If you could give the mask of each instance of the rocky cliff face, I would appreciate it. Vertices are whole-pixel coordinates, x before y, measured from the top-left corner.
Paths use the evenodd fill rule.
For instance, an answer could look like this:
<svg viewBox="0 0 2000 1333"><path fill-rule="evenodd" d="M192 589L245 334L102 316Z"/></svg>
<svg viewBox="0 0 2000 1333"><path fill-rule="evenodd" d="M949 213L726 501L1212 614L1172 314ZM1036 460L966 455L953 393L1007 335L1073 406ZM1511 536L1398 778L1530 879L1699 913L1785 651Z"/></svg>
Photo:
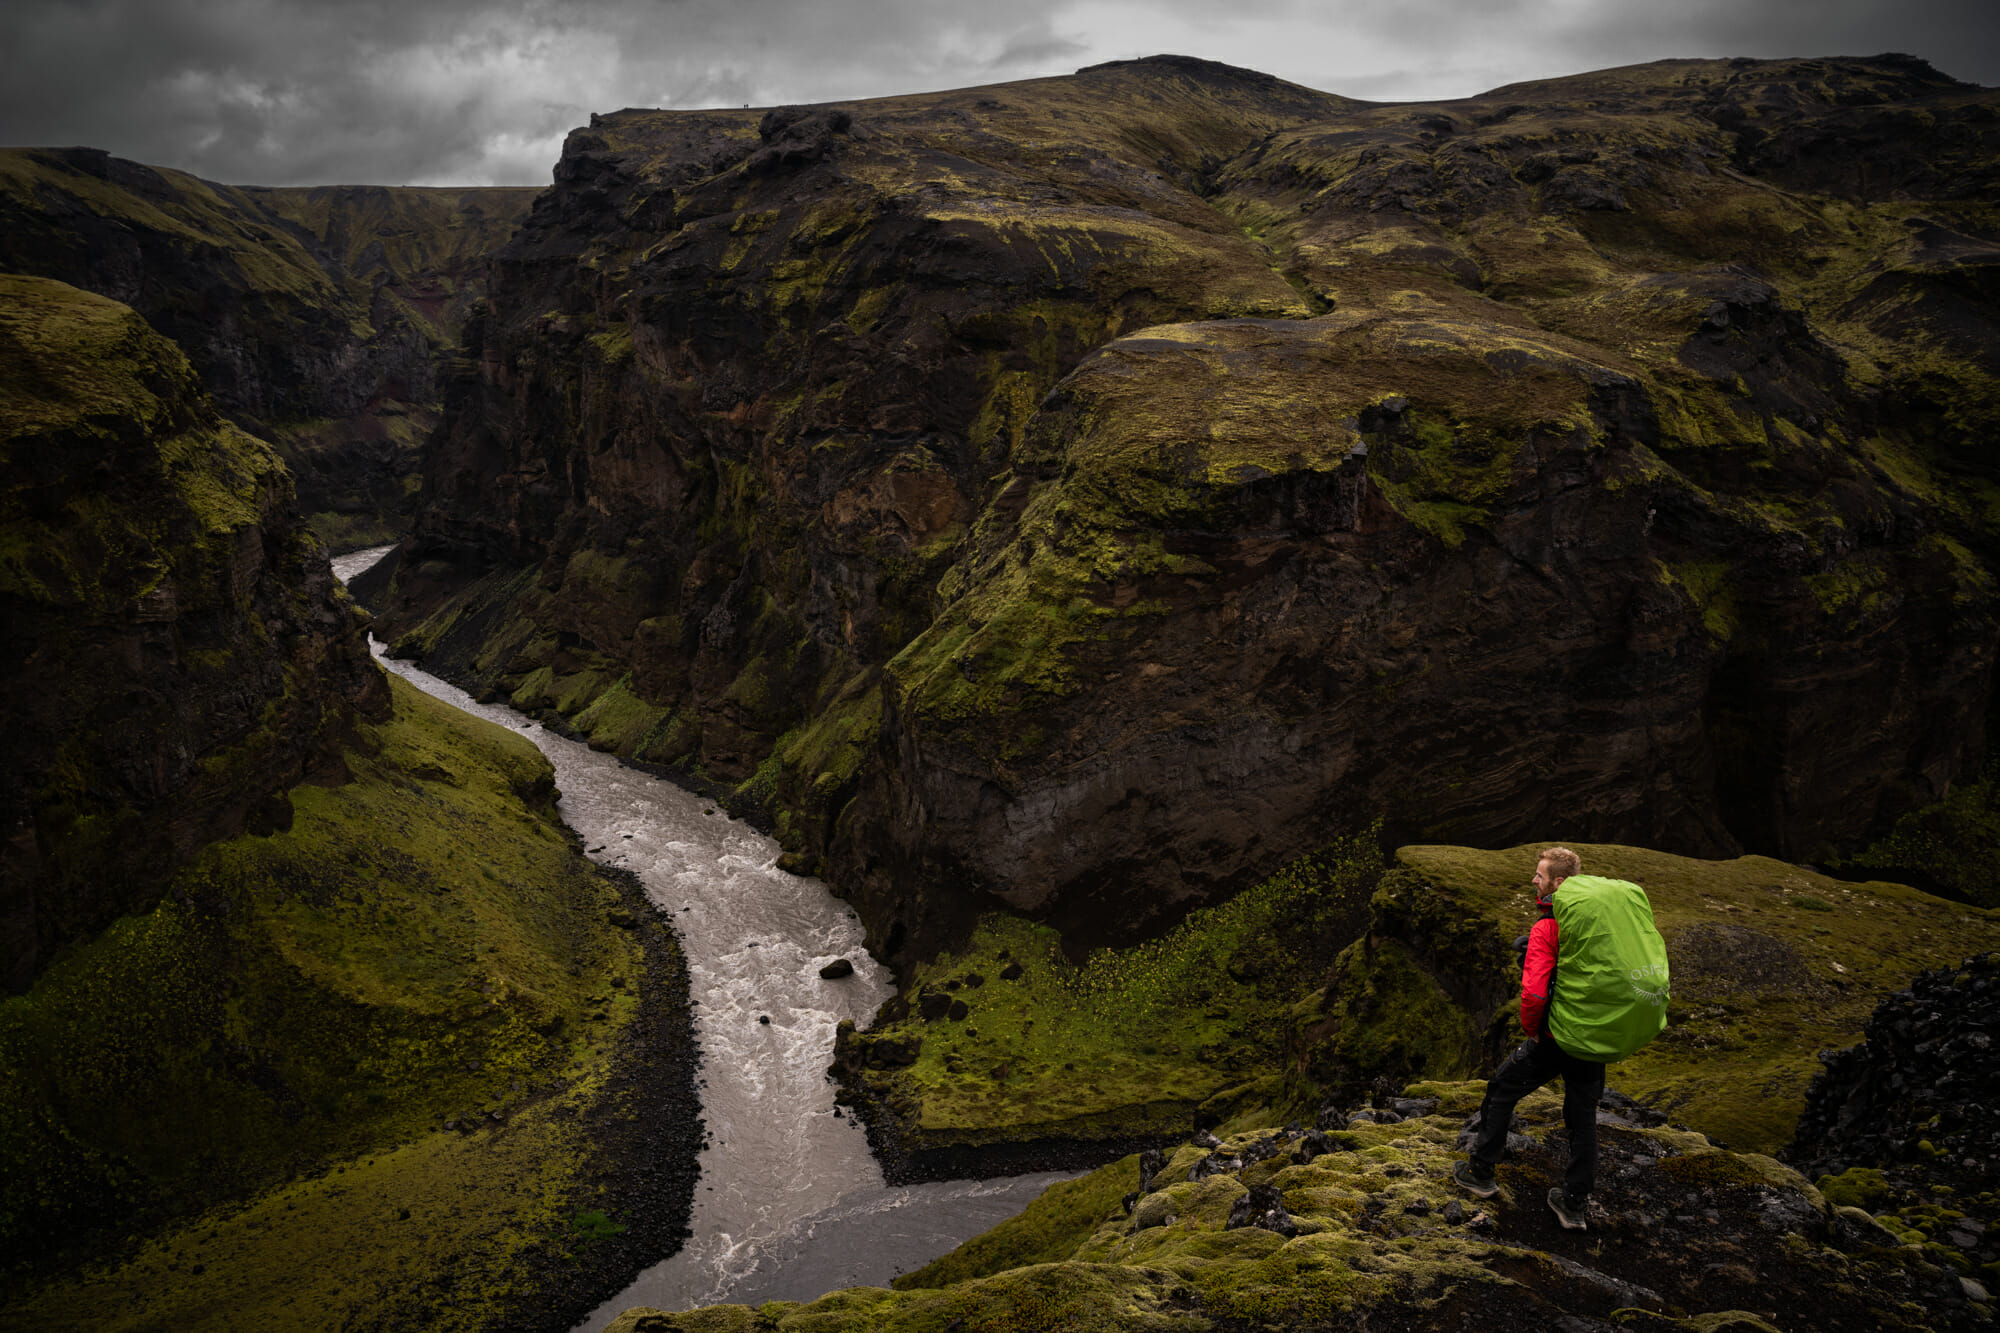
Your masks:
<svg viewBox="0 0 2000 1333"><path fill-rule="evenodd" d="M453 345L483 288L485 255L504 241L527 210L535 190L332 187L273 189L225 187L86 149L0 151L0 269L58 279L130 305L183 348L208 389L237 423L275 443L294 470L302 507L331 541L388 540L402 531L413 501L418 451L436 421L438 352Z"/></svg>
<svg viewBox="0 0 2000 1333"><path fill-rule="evenodd" d="M0 1265L10 1327L288 1323L310 1307L329 1320L403 1327L568 1327L683 1236L702 1136L685 965L665 926L646 926L643 890L592 868L557 813L553 769L531 742L390 680L369 657L363 616L332 578L321 542L296 514L289 475L274 451L219 413L182 352L131 308L48 279L0 276L0 951ZM623 1220L585 1253L574 1219L607 1208Z"/></svg>
<svg viewBox="0 0 2000 1333"><path fill-rule="evenodd" d="M596 744L723 782L864 908L878 951L920 954L995 901L1088 934L1127 931L1239 887L1342 828L1385 817L1392 833L1491 845L1541 835L1637 842L1710 857L1746 849L1805 859L1852 848L1977 769L1996 651L1988 437L1995 423L1998 95L1888 56L1874 60L1662 62L1425 106L1364 106L1209 63L1167 57L997 88L769 113L618 112L572 134L550 190L494 266L492 316L474 321L401 567L369 599L432 664L568 718Z"/></svg>
<svg viewBox="0 0 2000 1333"><path fill-rule="evenodd" d="M287 787L340 769L339 744L357 718L385 715L387 687L368 655L363 618L332 579L321 543L297 518L289 478L274 451L217 413L181 352L128 307L43 278L0 277L0 461L5 540L0 550L0 678L8 683L0 710L0 908L8 989L21 991L61 945L153 903L172 869L200 846L244 829L288 824Z"/></svg>

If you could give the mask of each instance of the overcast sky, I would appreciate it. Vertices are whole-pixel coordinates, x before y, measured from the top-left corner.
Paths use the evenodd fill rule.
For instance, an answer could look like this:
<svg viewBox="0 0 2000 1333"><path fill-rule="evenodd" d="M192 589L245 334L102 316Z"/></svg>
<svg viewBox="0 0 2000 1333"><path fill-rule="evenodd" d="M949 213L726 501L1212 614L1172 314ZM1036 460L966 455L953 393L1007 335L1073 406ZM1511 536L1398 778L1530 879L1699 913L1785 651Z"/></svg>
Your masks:
<svg viewBox="0 0 2000 1333"><path fill-rule="evenodd" d="M1469 95L1508 82L1670 57L1916 53L1961 80L2000 85L2000 7L1991 0L987 0L98 0L0 0L0 145L89 145L229 183L547 184L564 134L598 109L762 105L860 98L1060 74L1100 61L1171 52L1227 61L1338 94L1386 101Z"/></svg>

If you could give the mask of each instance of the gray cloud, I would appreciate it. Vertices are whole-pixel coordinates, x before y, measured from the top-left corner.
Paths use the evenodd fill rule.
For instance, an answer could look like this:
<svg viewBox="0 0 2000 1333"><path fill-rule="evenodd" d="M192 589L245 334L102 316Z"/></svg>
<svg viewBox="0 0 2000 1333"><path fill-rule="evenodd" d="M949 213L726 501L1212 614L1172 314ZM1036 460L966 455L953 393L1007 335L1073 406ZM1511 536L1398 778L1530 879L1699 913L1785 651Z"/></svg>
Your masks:
<svg viewBox="0 0 2000 1333"><path fill-rule="evenodd" d="M1019 0L1011 5L928 0L344 0L10 0L0 11L0 142L91 145L233 183L398 181L545 182L564 133L596 111L629 106L717 106L860 98L1060 73L1098 61L1174 50L1250 66L1325 90L1385 100L1465 95L1502 83L1672 56L1917 53L1962 79L2000 83L2000 48L1985 4L1947 0L1403 0L1231 0Z"/></svg>

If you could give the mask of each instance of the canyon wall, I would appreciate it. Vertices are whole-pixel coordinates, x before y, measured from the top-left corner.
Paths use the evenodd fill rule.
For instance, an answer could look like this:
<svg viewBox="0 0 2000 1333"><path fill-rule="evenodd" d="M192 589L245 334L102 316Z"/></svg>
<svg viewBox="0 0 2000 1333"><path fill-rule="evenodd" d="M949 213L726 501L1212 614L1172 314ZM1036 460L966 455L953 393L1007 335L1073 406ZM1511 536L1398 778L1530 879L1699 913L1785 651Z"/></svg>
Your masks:
<svg viewBox="0 0 2000 1333"><path fill-rule="evenodd" d="M130 305L186 352L206 388L238 424L275 444L295 475L301 506L323 536L341 547L393 540L408 526L421 446L438 421L437 370L484 290L485 256L507 239L537 193L535 189L342 186L267 188L224 186L84 148L0 150L0 270L54 278Z"/></svg>
<svg viewBox="0 0 2000 1333"><path fill-rule="evenodd" d="M269 1306L281 1324L306 1305L412 1326L507 1327L569 1325L680 1241L692 1195L701 1130L685 966L665 925L648 926L642 888L592 867L558 814L553 768L529 740L434 701L371 661L364 616L334 579L277 452L221 414L180 349L131 308L50 279L0 275L0 954L0 1261L13 1325L81 1328L135 1320L208 1328ZM579 1256L570 1219L588 1206L632 1216L625 1239Z"/></svg>
<svg viewBox="0 0 2000 1333"><path fill-rule="evenodd" d="M1797 860L1849 852L1979 769L1996 653L1993 482L2000 93L1951 82L1914 59L1658 62L1427 105L1363 105L1212 63L1164 57L994 88L765 112L617 112L571 134L551 188L493 263L490 311L468 323L412 537L363 594L412 655L521 706L560 714L597 745L722 786L860 906L884 955L923 955L996 903L1037 915L1082 941L1142 931L1376 818L1396 837L1497 845L1538 837L1634 842L1704 857L1754 850Z"/></svg>
<svg viewBox="0 0 2000 1333"><path fill-rule="evenodd" d="M129 308L51 280L0 276L0 344L7 375L0 407L5 543L0 579L5 699L0 704L0 889L8 989L19 992L63 943L90 935L118 916L151 907L171 870L201 846L248 828L270 829L288 822L287 789L304 779L338 774L345 735L358 720L387 716L387 685L367 653L365 620L332 578L321 543L297 518L289 476L272 449L216 412L180 350Z"/></svg>

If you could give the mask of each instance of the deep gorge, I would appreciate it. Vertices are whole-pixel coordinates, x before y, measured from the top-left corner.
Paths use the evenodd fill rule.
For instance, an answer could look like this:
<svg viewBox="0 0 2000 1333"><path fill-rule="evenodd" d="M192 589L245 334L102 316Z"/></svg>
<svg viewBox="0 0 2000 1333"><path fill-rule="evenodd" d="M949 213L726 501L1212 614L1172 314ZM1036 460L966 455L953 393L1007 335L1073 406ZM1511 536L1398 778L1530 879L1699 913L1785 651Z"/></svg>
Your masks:
<svg viewBox="0 0 2000 1333"><path fill-rule="evenodd" d="M1909 1132L1861 1134L1814 1053L1882 1037L1920 994L1974 997L2000 933L2000 819L1993 803L2000 95L1884 55L1865 59L1658 61L1426 105L1360 103L1209 61L1160 56L1014 84L808 108L608 112L571 133L547 190L230 188L78 148L0 153L0 474L5 480L4 961L0 1322L79 1327L315 1320L355 1327L696 1329L1421 1327L1451 1315L1508 1328L1643 1309L1656 1326L1981 1327L2000 1205L1971 1109L2000 1093L1976 1067L1874 1107ZM1674 960L1669 1032L1614 1074L1607 1133L1625 1197L1576 1245L1516 1207L1476 1215L1436 1188L1509 1028L1525 875L1550 841L1648 887ZM828 1294L728 1258L903 1206L903 1184L1050 1167L1086 1173L947 1255ZM665 886L704 858L674 822L726 830L711 884L739 940L704 940ZM433 703L370 659L370 630L400 659L519 719L494 727ZM1561 1146L1551 1106L1528 1105L1510 1183L1532 1202ZM728 1123L780 1174L714 1210ZM676 1250L650 1301L757 1300L698 1312L597 1307ZM872 1173L885 1194L828 1198L814 1154ZM395 539L348 595L325 556ZM757 1122L764 1079L795 1082L804 1110ZM643 789L677 811L656 829L616 802ZM1792 1146L1801 1117L1870 1147ZM552 766L519 731L580 741Z"/></svg>

